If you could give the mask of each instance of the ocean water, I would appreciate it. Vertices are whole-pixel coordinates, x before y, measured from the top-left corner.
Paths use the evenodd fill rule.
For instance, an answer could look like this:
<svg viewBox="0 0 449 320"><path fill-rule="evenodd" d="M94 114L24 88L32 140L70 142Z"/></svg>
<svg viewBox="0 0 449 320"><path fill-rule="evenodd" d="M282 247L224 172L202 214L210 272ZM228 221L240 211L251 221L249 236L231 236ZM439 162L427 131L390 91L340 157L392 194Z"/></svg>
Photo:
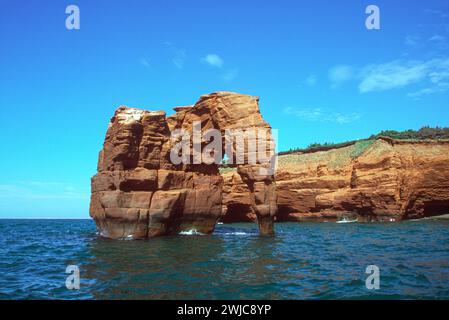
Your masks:
<svg viewBox="0 0 449 320"><path fill-rule="evenodd" d="M192 233L158 238L145 241L115 241L97 237L94 221L89 220L0 220L0 299L383 299L449 299L449 221L420 220L397 223L277 223L275 237L259 237L255 224L242 224L218 225L213 235L199 235ZM368 290L365 285L367 265L377 265L380 270L380 290ZM67 265L77 265L80 269L80 290L70 290L65 287Z"/></svg>

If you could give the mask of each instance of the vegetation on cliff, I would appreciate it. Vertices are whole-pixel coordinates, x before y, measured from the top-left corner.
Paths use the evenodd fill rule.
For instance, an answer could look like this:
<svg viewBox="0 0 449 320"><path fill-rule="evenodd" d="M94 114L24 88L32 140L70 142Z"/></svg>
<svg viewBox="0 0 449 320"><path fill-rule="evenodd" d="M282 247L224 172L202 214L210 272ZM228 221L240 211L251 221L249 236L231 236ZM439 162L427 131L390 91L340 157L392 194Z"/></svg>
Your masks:
<svg viewBox="0 0 449 320"><path fill-rule="evenodd" d="M360 221L398 221L404 219L414 219L445 214L449 213L449 172L448 167L449 139L418 140L408 139L398 140L380 136L378 139L359 140L345 147L333 148L316 152L298 152L279 156L276 177L276 183L278 211L277 221L337 221L343 217ZM251 211L245 184L239 179L238 172L224 174L224 187L223 204L227 209L226 222L246 221L247 217L255 218Z"/></svg>
<svg viewBox="0 0 449 320"><path fill-rule="evenodd" d="M432 128L428 126L425 126L420 129L416 131L416 130L397 131L393 130L389 130L381 131L378 135L373 135L369 138L372 139L377 138L381 136L388 137L395 139L409 139L416 140L439 139L449 139L449 127L444 127L442 128L438 127Z"/></svg>
<svg viewBox="0 0 449 320"><path fill-rule="evenodd" d="M413 130L411 129L403 131L389 130L384 130L377 134L372 135L366 139L354 140L338 143L329 142L321 143L311 143L305 148L292 148L286 151L279 152L279 155L285 155L295 153L304 153L322 151L349 146L359 142L359 149L370 144L376 139L382 137L386 137L399 140L426 140L449 139L449 127L435 127L425 126L418 130ZM357 158L357 155L353 156Z"/></svg>

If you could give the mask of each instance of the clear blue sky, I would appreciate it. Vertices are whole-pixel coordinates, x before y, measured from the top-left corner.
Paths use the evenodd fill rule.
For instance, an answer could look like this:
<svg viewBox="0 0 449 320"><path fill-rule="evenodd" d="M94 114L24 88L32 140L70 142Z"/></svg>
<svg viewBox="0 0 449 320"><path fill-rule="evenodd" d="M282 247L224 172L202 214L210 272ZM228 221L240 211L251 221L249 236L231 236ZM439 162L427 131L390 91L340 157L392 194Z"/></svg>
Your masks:
<svg viewBox="0 0 449 320"><path fill-rule="evenodd" d="M335 142L365 137L384 129L417 129L424 125L449 126L449 1L360 1L337 0L322 1L215 0L142 1L42 0L36 1L0 0L0 112L2 139L0 165L0 217L16 218L35 217L87 218L91 177L96 171L97 156L102 144L110 117L119 105L167 111L171 115L171 106L193 104L201 94L223 90L259 95L263 115L275 129L279 129L279 148L303 147L313 142ZM81 29L69 31L65 27L65 7L70 4L79 5L81 15ZM371 3L380 7L381 30L365 29L365 9Z"/></svg>

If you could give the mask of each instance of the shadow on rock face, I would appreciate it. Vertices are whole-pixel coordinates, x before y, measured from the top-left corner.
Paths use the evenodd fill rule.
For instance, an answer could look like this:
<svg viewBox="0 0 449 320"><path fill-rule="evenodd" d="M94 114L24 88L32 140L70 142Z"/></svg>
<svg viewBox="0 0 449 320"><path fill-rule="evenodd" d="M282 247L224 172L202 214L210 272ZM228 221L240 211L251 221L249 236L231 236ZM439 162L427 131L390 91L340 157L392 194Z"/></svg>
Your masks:
<svg viewBox="0 0 449 320"><path fill-rule="evenodd" d="M201 124L200 133L209 129L215 129L221 134L231 130L246 132L250 129L257 134L245 137L243 148L235 141L226 146L225 138L218 142L220 147L233 159L241 153L243 161L233 165L250 191L248 197L248 202L258 218L260 234L274 234L273 221L277 210L274 172L267 169L270 164L250 161L254 156L254 151L251 147L262 145L265 157L267 148L275 149L270 127L262 118L258 104L258 97L226 92L218 92L202 96L194 106L175 108L176 113L168 118L163 111L147 111L120 106L112 118L108 128L103 148L99 155L98 172L92 179L90 214L95 221L102 237L117 239L145 239L191 230L206 234L212 233L218 220L222 215L222 195L223 179L218 170L219 163L206 163L203 158L199 164L193 164L192 152L185 153L189 156L179 163L172 161L172 152L179 142L179 137L173 134L182 129L190 138L194 131L195 122ZM206 142L201 140L201 147ZM255 160L261 158L256 154ZM265 135L258 135L263 131Z"/></svg>

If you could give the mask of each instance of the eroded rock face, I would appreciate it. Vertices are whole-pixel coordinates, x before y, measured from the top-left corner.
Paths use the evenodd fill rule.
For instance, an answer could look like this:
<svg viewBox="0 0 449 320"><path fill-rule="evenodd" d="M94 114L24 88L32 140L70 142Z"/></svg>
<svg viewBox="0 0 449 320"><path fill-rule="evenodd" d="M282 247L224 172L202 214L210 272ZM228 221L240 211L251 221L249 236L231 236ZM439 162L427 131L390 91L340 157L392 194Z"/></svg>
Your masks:
<svg viewBox="0 0 449 320"><path fill-rule="evenodd" d="M380 139L375 141L360 142L348 147L311 153L280 156L276 177L277 200L278 208L277 221L334 221L343 217L350 219L356 218L360 221L389 221L440 215L449 213L449 141L433 141L410 142L387 139ZM223 201L225 214L224 222L249 221L255 220L255 215L250 204L247 200L247 188L236 172L224 173L224 188Z"/></svg>
<svg viewBox="0 0 449 320"><path fill-rule="evenodd" d="M203 233L213 232L216 223L222 214L222 196L223 178L219 173L217 164L195 163L192 156L189 163L174 163L169 155L181 139L172 133L182 130L191 134L195 123L201 123L201 133L213 128L218 129L224 135L221 144L225 144L226 129L264 129L270 131L270 127L263 119L259 110L257 97L225 92L219 92L202 96L195 106L177 107L173 116L167 117L164 111L148 111L124 107L119 107L110 121L103 148L99 154L98 172L91 180L91 190L90 215L95 221L101 234L106 237L139 239L153 237L175 232L191 230ZM247 161L250 151L244 151L245 161L235 166L246 188L247 200L257 218L261 234L273 234L273 219L277 211L274 175L269 173L261 174L259 169L266 167L264 163L251 163ZM230 155L235 154L237 145L231 144ZM201 136L201 146L207 145L208 140ZM270 133L266 138L268 144L273 142ZM258 143L259 137L247 143Z"/></svg>

